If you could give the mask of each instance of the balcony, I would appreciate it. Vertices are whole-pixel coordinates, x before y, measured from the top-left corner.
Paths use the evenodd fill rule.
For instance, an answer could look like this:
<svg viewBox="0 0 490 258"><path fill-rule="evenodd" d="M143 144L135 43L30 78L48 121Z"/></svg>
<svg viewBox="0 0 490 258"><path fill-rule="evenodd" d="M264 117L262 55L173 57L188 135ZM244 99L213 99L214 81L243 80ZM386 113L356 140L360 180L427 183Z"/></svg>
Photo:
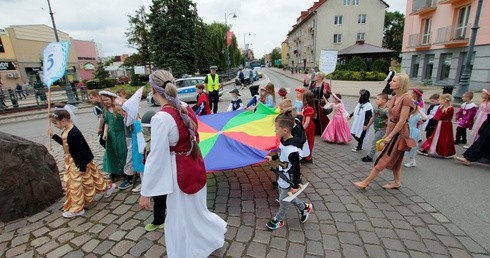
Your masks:
<svg viewBox="0 0 490 258"><path fill-rule="evenodd" d="M466 26L449 26L438 28L437 33L437 37L434 43L435 44L449 46L458 46L467 45L469 41L470 32L471 28L471 24L467 24Z"/></svg>
<svg viewBox="0 0 490 258"><path fill-rule="evenodd" d="M456 5L468 3L472 2L472 0L439 0L438 3L439 4L449 4Z"/></svg>
<svg viewBox="0 0 490 258"><path fill-rule="evenodd" d="M408 48L414 48L418 50L421 49L427 49L431 47L431 44L430 39L431 33L429 32L430 33L418 34L413 34L409 35L409 39Z"/></svg>
<svg viewBox="0 0 490 258"><path fill-rule="evenodd" d="M412 13L411 11L410 15L425 15L435 11L437 8L437 4L436 0L414 0L412 6Z"/></svg>

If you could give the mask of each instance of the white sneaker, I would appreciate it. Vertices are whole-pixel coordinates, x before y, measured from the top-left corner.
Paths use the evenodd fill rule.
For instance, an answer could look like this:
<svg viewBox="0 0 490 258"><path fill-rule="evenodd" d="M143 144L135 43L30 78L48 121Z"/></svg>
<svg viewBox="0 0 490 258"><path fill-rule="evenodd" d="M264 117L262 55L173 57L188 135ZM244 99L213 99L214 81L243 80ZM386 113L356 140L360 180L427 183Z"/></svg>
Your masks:
<svg viewBox="0 0 490 258"><path fill-rule="evenodd" d="M141 189L141 184L137 185L133 190L132 188L132 192L139 193Z"/></svg>
<svg viewBox="0 0 490 258"><path fill-rule="evenodd" d="M110 182L110 184L105 193L104 196L106 198L110 197L116 188L116 185L114 183Z"/></svg>
<svg viewBox="0 0 490 258"><path fill-rule="evenodd" d="M63 212L62 216L66 218L70 218L83 215L85 213L85 209L80 210L82 211L76 212Z"/></svg>
<svg viewBox="0 0 490 258"><path fill-rule="evenodd" d="M416 165L416 161L414 160L410 160L409 162L404 164L404 166L408 168L411 167L415 167Z"/></svg>

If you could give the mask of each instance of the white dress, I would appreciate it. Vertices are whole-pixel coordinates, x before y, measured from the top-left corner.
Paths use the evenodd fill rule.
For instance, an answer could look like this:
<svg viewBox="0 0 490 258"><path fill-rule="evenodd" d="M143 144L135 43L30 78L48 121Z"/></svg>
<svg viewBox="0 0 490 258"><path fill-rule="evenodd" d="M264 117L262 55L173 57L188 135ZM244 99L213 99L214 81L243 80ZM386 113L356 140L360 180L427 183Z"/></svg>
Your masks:
<svg viewBox="0 0 490 258"><path fill-rule="evenodd" d="M178 127L171 115L162 111L155 114L151 120L151 151L147 159L142 184L141 195L148 197L167 194L167 214L164 228L166 248L168 257L173 258L207 257L215 250L224 246L224 235L226 231L226 222L207 208L207 187L205 186L195 194L187 194L182 192L177 182L175 153L170 151L170 146L175 146L179 139Z"/></svg>

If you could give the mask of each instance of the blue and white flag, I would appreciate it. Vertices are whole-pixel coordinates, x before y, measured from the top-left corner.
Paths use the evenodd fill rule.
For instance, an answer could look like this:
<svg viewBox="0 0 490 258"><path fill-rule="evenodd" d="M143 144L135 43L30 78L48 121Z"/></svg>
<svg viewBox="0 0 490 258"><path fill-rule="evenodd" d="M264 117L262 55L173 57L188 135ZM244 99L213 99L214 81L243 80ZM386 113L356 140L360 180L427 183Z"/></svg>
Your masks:
<svg viewBox="0 0 490 258"><path fill-rule="evenodd" d="M44 49L43 58L43 81L49 89L53 83L65 75L70 45L70 42L66 41L64 42L55 42L51 43Z"/></svg>

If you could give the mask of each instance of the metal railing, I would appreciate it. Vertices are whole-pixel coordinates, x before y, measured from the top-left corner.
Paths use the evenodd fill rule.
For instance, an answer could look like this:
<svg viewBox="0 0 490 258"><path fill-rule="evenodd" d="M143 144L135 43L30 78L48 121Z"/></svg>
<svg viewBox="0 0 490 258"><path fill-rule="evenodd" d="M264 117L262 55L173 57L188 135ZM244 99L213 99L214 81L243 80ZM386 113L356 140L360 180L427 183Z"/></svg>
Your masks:
<svg viewBox="0 0 490 258"><path fill-rule="evenodd" d="M412 4L412 13L414 13L422 11L423 9L432 8L437 6L437 1L435 0L414 0Z"/></svg>
<svg viewBox="0 0 490 258"><path fill-rule="evenodd" d="M412 48L424 46L430 46L431 44L431 33L429 32L430 33L419 34L421 33L413 34L409 35L409 40L408 47Z"/></svg>
<svg viewBox="0 0 490 258"><path fill-rule="evenodd" d="M437 29L437 35L436 39L434 43L437 44L441 44L451 42L458 42L464 40L469 40L469 38L471 31L471 24L467 24L467 25L454 26L450 26L442 27Z"/></svg>

